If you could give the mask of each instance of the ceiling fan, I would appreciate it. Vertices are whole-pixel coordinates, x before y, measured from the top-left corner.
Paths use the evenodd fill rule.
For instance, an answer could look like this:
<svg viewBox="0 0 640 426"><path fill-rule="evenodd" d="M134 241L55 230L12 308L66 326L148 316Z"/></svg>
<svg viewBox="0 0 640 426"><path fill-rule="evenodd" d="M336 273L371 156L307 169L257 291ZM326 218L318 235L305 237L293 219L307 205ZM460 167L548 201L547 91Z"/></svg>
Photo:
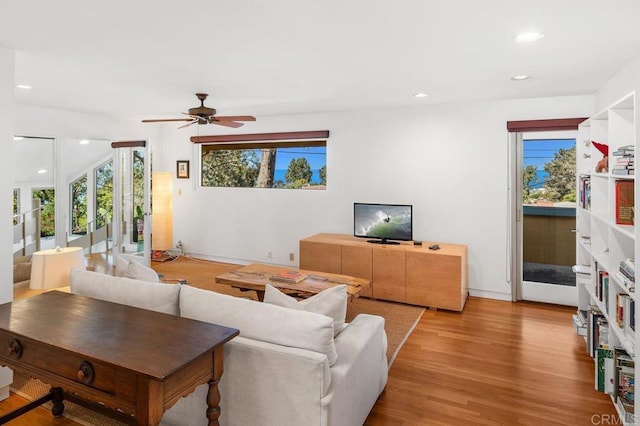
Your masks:
<svg viewBox="0 0 640 426"><path fill-rule="evenodd" d="M256 121L255 117L246 115L239 116L216 116L216 109L204 106L204 102L209 95L205 93L196 93L196 97L200 100L201 104L200 106L189 109L187 113L181 113L186 116L185 118L167 119L146 119L142 120L143 123L158 122L178 122L183 121L188 123L177 128L183 128L197 123L198 125L213 124L235 128L241 127L245 124L237 121Z"/></svg>

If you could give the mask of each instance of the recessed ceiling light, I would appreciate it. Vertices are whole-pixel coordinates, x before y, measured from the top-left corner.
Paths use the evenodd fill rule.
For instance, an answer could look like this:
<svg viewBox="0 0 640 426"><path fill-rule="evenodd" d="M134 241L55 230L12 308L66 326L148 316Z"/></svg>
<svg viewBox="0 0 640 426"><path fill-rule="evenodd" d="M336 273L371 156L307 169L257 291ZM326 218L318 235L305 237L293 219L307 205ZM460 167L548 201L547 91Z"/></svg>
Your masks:
<svg viewBox="0 0 640 426"><path fill-rule="evenodd" d="M45 169L40 169L36 172L39 174L43 174L47 172L47 170Z"/></svg>
<svg viewBox="0 0 640 426"><path fill-rule="evenodd" d="M414 94L413 93L413 97L420 98L427 97L428 95L427 93L419 92Z"/></svg>
<svg viewBox="0 0 640 426"><path fill-rule="evenodd" d="M79 143L81 145L86 145L90 143L90 141L86 139L82 139L84 140L80 140Z"/></svg>
<svg viewBox="0 0 640 426"><path fill-rule="evenodd" d="M32 86L29 85L19 84L15 86L16 88L28 90L32 89Z"/></svg>
<svg viewBox="0 0 640 426"><path fill-rule="evenodd" d="M23 140L25 138L21 136L14 136L13 139L15 141Z"/></svg>
<svg viewBox="0 0 640 426"><path fill-rule="evenodd" d="M516 42L523 43L533 42L539 40L544 37L544 34L537 32L523 32L525 33L521 33L514 37L514 41Z"/></svg>
<svg viewBox="0 0 640 426"><path fill-rule="evenodd" d="M526 75L518 75L511 77L512 80L517 81L526 80L531 78L530 76Z"/></svg>

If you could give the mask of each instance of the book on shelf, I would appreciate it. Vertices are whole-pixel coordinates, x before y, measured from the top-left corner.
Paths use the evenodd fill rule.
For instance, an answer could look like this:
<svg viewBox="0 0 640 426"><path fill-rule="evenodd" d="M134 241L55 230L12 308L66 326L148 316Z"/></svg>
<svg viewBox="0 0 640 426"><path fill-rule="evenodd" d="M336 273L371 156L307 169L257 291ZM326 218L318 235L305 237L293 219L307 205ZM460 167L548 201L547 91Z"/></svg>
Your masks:
<svg viewBox="0 0 640 426"><path fill-rule="evenodd" d="M584 209L589 210L591 205L591 179L590 175L580 175L579 194L579 206Z"/></svg>
<svg viewBox="0 0 640 426"><path fill-rule="evenodd" d="M277 281L291 283L298 283L308 277L307 275L297 270L287 270L271 275L270 278L273 281Z"/></svg>
<svg viewBox="0 0 640 426"><path fill-rule="evenodd" d="M590 356L595 358L599 347L609 349L609 329L607 320L597 306L590 305L587 314L588 317L587 322L587 349Z"/></svg>
<svg viewBox="0 0 640 426"><path fill-rule="evenodd" d="M596 390L609 394L614 394L614 351L611 349L601 347L597 349L596 357L595 380L595 386Z"/></svg>
<svg viewBox="0 0 640 426"><path fill-rule="evenodd" d="M614 348L614 372L613 399L615 403L624 417L624 422L629 422L633 420L634 409L635 377L635 362L623 348Z"/></svg>
<svg viewBox="0 0 640 426"><path fill-rule="evenodd" d="M624 180L615 180L615 223L622 225L634 225L634 181Z"/></svg>

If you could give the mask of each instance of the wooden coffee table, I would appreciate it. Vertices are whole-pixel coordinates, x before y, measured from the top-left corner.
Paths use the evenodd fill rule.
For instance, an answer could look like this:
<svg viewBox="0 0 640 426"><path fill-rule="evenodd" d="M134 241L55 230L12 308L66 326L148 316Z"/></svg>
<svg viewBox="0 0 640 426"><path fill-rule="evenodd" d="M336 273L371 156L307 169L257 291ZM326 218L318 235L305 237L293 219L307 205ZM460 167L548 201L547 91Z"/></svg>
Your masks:
<svg viewBox="0 0 640 426"><path fill-rule="evenodd" d="M270 284L288 294L304 298L312 296L332 287L343 284L347 285L348 302L358 297L364 289L370 286L370 281L365 279L357 278L351 276L304 270L299 271L307 275L305 279L297 283L290 283L281 281L271 280L272 276L285 271L298 270L294 268L262 264L251 264L239 269L216 276L215 281L219 284L223 284L238 288L244 291L252 290L256 292L259 300L263 301L264 297L265 285Z"/></svg>

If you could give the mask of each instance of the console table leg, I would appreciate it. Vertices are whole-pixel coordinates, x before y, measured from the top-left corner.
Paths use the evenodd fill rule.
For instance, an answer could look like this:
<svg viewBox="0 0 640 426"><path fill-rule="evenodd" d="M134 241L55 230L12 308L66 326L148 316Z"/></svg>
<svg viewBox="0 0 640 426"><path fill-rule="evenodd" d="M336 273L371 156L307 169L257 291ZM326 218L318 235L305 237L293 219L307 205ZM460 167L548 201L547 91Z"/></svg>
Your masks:
<svg viewBox="0 0 640 426"><path fill-rule="evenodd" d="M208 426L219 426L220 408L219 404L221 398L218 386L221 377L223 373L223 365L224 355L223 346L221 345L214 349L213 356L213 370L212 379L208 381L209 388L207 395L207 403L208 407L206 412L206 416L209 421Z"/></svg>
<svg viewBox="0 0 640 426"><path fill-rule="evenodd" d="M219 379L213 379L208 382L209 388L207 395L207 403L208 407L206 412L206 416L209 421L208 426L218 426L219 424L220 409L219 405L220 399L220 395L218 387Z"/></svg>
<svg viewBox="0 0 640 426"><path fill-rule="evenodd" d="M51 409L53 416L58 417L62 416L64 409L63 398L64 394L62 388L56 387L51 389L52 399L52 409Z"/></svg>

